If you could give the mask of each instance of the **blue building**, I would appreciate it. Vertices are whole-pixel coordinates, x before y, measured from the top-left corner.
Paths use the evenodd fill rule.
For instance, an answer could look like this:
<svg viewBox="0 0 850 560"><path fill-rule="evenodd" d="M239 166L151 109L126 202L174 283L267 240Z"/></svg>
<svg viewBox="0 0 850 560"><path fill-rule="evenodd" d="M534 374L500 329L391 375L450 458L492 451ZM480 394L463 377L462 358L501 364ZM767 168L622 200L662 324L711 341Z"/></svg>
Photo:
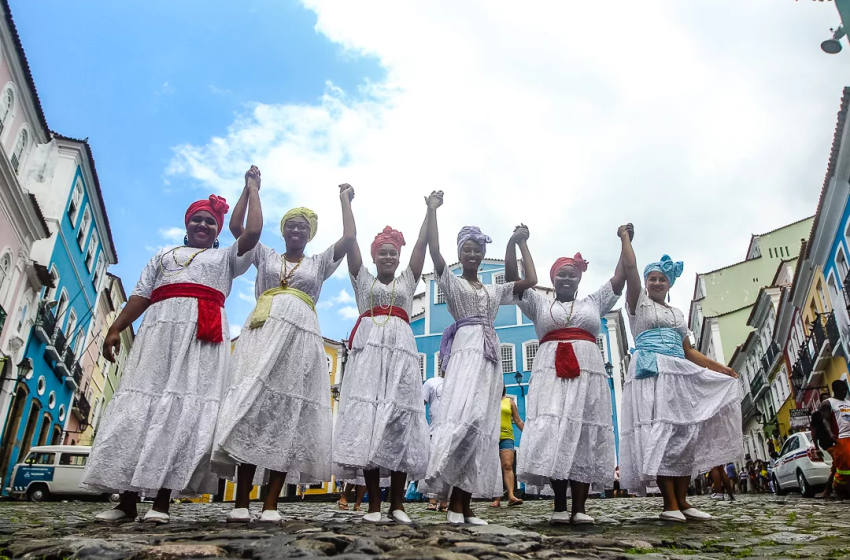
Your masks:
<svg viewBox="0 0 850 560"><path fill-rule="evenodd" d="M97 301L108 266L118 262L92 154L88 141L69 138L54 133L50 142L35 147L29 157L24 175L26 188L37 196L51 233L50 237L33 243L32 257L47 263L53 286L41 291L25 343L22 373L4 431L3 456L0 460L0 473L6 481L13 465L27 453L30 447L43 444L76 443L79 434L64 433L71 414L85 421L88 417L88 406L79 390L83 375L79 358L96 335L92 330Z"/></svg>
<svg viewBox="0 0 850 560"><path fill-rule="evenodd" d="M508 395L515 400L521 419L526 420L526 395L533 363L539 344L533 324L516 305L501 307L496 317L495 326L500 342L501 369ZM443 330L454 322L447 308L444 297L432 274L423 275L425 291L416 295L411 323L418 350L423 381L437 375L440 342ZM619 365L624 376L621 362L627 359L622 348L626 341L624 324L618 310L602 319L603 327L597 341L605 362ZM484 259L479 272L480 281L486 284L499 284L505 282L504 261L495 259ZM619 399L615 392L615 386L622 387L619 377L610 380L614 413L615 436L618 443L617 416L616 407ZM554 300L554 289L540 286L535 288ZM448 267L454 274L460 275L462 271L461 265L456 263ZM521 433L515 425L514 434L517 445L521 445ZM611 338L612 328L616 334Z"/></svg>

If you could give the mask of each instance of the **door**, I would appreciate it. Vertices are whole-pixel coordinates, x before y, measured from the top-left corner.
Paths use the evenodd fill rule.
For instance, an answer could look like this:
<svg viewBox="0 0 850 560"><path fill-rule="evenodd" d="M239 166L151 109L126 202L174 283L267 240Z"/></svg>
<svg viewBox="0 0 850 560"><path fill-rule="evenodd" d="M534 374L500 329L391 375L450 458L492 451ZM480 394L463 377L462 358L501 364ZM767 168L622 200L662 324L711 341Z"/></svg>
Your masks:
<svg viewBox="0 0 850 560"><path fill-rule="evenodd" d="M794 471L794 456L799 447L799 435L792 435L786 442L782 449L780 457L774 469L777 479L783 486L787 486L791 481L796 482Z"/></svg>
<svg viewBox="0 0 850 560"><path fill-rule="evenodd" d="M69 452L62 452L55 470L54 481L50 491L57 494L97 494L94 492L80 488L80 483L89 454L75 451Z"/></svg>

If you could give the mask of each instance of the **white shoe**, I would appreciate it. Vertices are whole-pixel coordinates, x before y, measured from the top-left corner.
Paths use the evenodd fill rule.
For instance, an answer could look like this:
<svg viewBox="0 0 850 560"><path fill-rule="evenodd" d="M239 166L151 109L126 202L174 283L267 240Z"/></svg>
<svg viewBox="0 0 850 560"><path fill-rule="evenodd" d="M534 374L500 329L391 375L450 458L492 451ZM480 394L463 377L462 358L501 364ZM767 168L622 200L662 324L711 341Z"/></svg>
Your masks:
<svg viewBox="0 0 850 560"><path fill-rule="evenodd" d="M280 514L276 509L274 510L264 510L262 513L259 521L265 523L279 523L283 520Z"/></svg>
<svg viewBox="0 0 850 560"><path fill-rule="evenodd" d="M465 519L462 513L455 513L448 509L447 514L447 522L450 524L465 524Z"/></svg>
<svg viewBox="0 0 850 560"><path fill-rule="evenodd" d="M113 509L106 510L96 515L95 518L96 521L105 522L115 522L125 520L130 520L130 516L120 509L115 508Z"/></svg>
<svg viewBox="0 0 850 560"><path fill-rule="evenodd" d="M253 519L248 508L234 508L227 514L226 521L229 523L250 523Z"/></svg>
<svg viewBox="0 0 850 560"><path fill-rule="evenodd" d="M571 521L571 517L570 512L564 511L562 512L554 512L550 519L550 523L555 524L569 524Z"/></svg>
<svg viewBox="0 0 850 560"><path fill-rule="evenodd" d="M576 513L573 517L572 521L574 525L591 525L595 524L595 519L583 513Z"/></svg>
<svg viewBox="0 0 850 560"><path fill-rule="evenodd" d="M409 524L412 522L408 515L407 515L405 511L401 510L394 510L389 513L389 517L394 521L405 524Z"/></svg>
<svg viewBox="0 0 850 560"><path fill-rule="evenodd" d="M700 521L709 520L713 518L710 514L707 513L692 507L681 511L685 518L691 520L698 520Z"/></svg>
<svg viewBox="0 0 850 560"><path fill-rule="evenodd" d="M472 516L474 517L464 517L464 521L466 524L479 526L488 525L488 522L480 518L476 517Z"/></svg>
<svg viewBox="0 0 850 560"><path fill-rule="evenodd" d="M676 510L674 511L663 511L659 516L661 520L682 523L686 522L686 518L681 511Z"/></svg>
<svg viewBox="0 0 850 560"><path fill-rule="evenodd" d="M723 500L725 499L725 495L720 493L714 493L709 497L712 499L719 500Z"/></svg>
<svg viewBox="0 0 850 560"><path fill-rule="evenodd" d="M169 523L170 519L170 515L165 513L154 511L156 510L150 509L145 515L143 519L144 522L151 522L157 524L165 524Z"/></svg>
<svg viewBox="0 0 850 560"><path fill-rule="evenodd" d="M375 512L369 513L363 516L363 520L367 522L376 523L380 522L382 520L382 516L381 512Z"/></svg>

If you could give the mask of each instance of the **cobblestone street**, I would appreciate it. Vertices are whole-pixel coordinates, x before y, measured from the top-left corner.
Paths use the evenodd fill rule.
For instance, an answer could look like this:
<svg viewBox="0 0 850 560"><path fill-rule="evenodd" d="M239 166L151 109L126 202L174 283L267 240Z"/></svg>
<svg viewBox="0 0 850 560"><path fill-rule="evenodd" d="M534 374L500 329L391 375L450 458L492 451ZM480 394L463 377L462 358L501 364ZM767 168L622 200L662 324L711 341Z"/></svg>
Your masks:
<svg viewBox="0 0 850 560"><path fill-rule="evenodd" d="M694 505L715 515L714 521L673 526L657 520L660 498L590 500L587 512L598 520L594 527L550 526L551 501L530 501L520 508L491 509L484 503L476 503L478 514L492 523L485 527L451 527L444 524L445 515L426 511L424 504L407 504L407 509L414 522L410 527L389 522L373 525L360 521L361 513L338 511L334 503L298 502L280 504L284 520L281 526L225 524L225 514L232 504L174 504L170 525L156 526L134 522L109 526L88 523L94 514L110 504L89 502L35 504L20 502L0 502L0 557L64 559L68 558L155 559L216 557L266 559L334 556L347 559L386 558L406 560L422 559L459 560L586 558L673 558L677 559L766 557L783 558L850 558L850 503L804 499L797 495L780 498L748 495L733 504L696 496ZM259 513L260 504L254 503L251 510ZM150 506L141 504L141 514Z"/></svg>

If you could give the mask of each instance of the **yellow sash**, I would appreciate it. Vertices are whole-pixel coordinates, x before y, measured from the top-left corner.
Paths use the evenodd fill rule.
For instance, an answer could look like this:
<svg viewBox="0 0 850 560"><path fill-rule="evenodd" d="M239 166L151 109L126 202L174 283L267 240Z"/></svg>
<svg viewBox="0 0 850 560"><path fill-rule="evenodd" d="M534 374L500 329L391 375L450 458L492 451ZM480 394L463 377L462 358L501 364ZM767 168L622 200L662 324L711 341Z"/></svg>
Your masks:
<svg viewBox="0 0 850 560"><path fill-rule="evenodd" d="M268 290L261 294L251 315L250 328L255 329L261 327L269 317L273 300L276 295L286 294L294 296L306 303L315 312L315 304L311 297L303 291L289 287L277 287Z"/></svg>

